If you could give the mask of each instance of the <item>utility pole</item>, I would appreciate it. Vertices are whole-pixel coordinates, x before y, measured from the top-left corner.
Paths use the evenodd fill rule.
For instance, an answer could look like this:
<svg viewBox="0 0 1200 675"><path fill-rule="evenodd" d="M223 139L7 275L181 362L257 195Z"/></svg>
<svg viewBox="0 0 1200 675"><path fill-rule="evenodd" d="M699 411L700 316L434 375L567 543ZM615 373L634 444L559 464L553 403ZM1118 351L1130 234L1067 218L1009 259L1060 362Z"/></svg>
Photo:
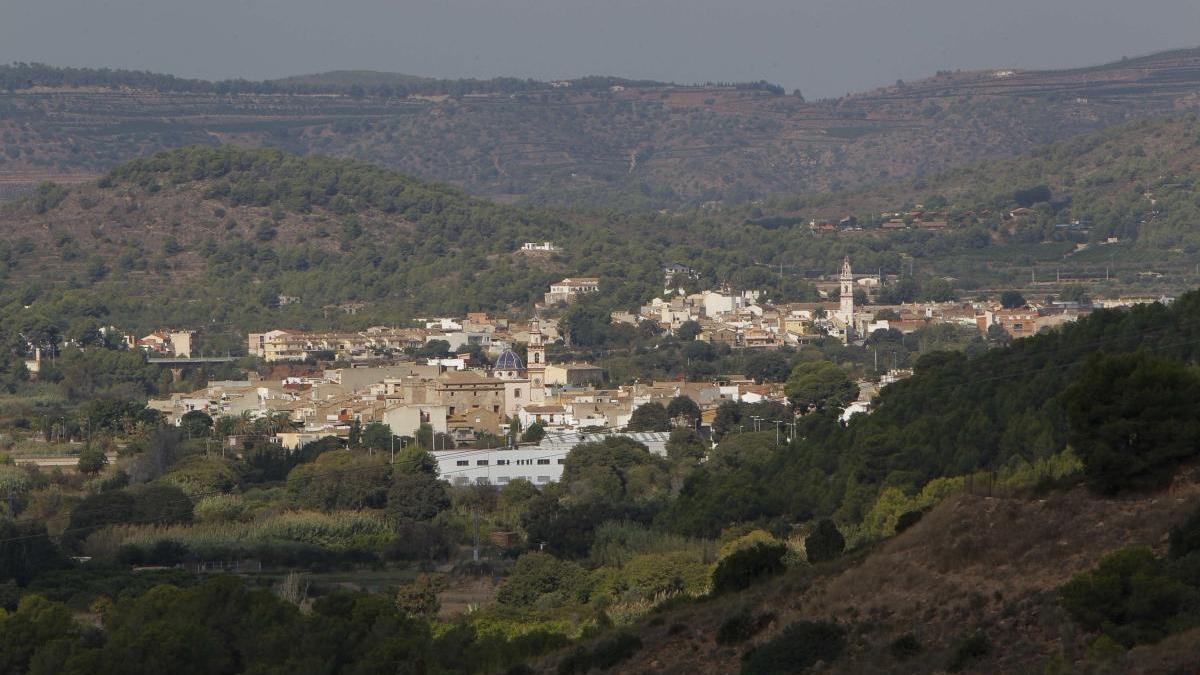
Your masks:
<svg viewBox="0 0 1200 675"><path fill-rule="evenodd" d="M473 505L472 509L473 531L473 559L474 563L478 564L480 560L479 541L479 531L478 514L476 509Z"/></svg>

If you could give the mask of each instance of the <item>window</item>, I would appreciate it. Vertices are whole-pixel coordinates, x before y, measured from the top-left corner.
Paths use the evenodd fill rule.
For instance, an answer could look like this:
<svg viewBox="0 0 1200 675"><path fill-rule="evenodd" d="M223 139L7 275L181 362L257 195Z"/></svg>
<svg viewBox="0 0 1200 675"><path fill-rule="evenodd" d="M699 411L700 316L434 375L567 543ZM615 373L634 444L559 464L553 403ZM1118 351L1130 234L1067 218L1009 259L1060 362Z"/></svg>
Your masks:
<svg viewBox="0 0 1200 675"><path fill-rule="evenodd" d="M485 477L477 477L476 480L476 484L481 486L485 486L490 484L489 478Z"/></svg>
<svg viewBox="0 0 1200 675"><path fill-rule="evenodd" d="M548 459L538 459L537 462L538 465L548 465L550 464L550 460Z"/></svg>
<svg viewBox="0 0 1200 675"><path fill-rule="evenodd" d="M488 466L490 460L482 459L481 460L477 460L476 465L479 466Z"/></svg>
<svg viewBox="0 0 1200 675"><path fill-rule="evenodd" d="M466 477L456 477L454 480L455 485L463 486L469 484L469 479Z"/></svg>
<svg viewBox="0 0 1200 675"><path fill-rule="evenodd" d="M510 478L506 476L502 476L497 478L497 483L502 485L507 484L510 480Z"/></svg>
<svg viewBox="0 0 1200 675"><path fill-rule="evenodd" d="M500 459L496 460L496 465L499 466L504 466L508 465L510 460L503 459Z"/></svg>
<svg viewBox="0 0 1200 675"><path fill-rule="evenodd" d="M540 475L542 476L537 476L536 482L541 483L548 483L550 480L550 476L546 475Z"/></svg>
<svg viewBox="0 0 1200 675"><path fill-rule="evenodd" d="M521 398L521 389L519 388L515 388L514 391L514 398Z"/></svg>
<svg viewBox="0 0 1200 675"><path fill-rule="evenodd" d="M467 466L469 465L469 461L467 460L460 460L456 461L456 466Z"/></svg>
<svg viewBox="0 0 1200 675"><path fill-rule="evenodd" d="M565 460L564 458L560 458L557 460L557 464L561 465L565 465Z"/></svg>

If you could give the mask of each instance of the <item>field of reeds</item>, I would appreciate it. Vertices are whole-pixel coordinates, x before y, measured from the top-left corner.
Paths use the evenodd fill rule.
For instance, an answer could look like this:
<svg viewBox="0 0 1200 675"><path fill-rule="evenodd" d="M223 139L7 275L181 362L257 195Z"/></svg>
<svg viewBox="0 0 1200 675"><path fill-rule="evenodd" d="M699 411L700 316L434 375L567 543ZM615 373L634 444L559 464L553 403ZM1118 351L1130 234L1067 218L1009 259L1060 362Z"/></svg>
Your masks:
<svg viewBox="0 0 1200 675"><path fill-rule="evenodd" d="M90 536L85 544L85 553L94 557L137 563L171 564L185 560L214 561L244 558L257 558L268 564L327 563L341 561L367 561L378 558L395 537L393 530L383 517L367 512L336 512L328 514L304 511L292 511L247 522L232 522L168 525L118 525L108 527Z"/></svg>

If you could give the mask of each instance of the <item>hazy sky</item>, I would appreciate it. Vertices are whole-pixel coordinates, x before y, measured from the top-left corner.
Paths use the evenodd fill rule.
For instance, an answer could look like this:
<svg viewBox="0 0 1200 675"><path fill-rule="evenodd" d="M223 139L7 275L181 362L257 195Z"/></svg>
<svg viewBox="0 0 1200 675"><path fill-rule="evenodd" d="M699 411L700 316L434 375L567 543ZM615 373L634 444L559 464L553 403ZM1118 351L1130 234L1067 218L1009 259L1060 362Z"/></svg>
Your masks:
<svg viewBox="0 0 1200 675"><path fill-rule="evenodd" d="M441 77L514 75L543 79L598 74L688 82L766 79L814 96L830 96L930 74L940 69L1009 67L1037 68L1087 65L1170 48L1200 46L1200 0L693 0L0 0L0 62L22 61L144 69L202 78L244 77L258 79L339 69L374 69Z"/></svg>

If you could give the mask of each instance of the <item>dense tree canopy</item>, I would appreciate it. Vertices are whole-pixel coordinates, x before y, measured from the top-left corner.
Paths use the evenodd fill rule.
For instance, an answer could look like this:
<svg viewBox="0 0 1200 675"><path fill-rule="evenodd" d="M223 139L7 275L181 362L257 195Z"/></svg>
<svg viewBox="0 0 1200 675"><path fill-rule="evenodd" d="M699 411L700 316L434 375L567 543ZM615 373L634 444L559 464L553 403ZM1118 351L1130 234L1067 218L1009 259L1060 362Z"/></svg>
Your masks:
<svg viewBox="0 0 1200 675"><path fill-rule="evenodd" d="M826 361L800 363L794 369L786 384L786 392L792 405L800 410L812 410L821 411L827 408L841 408L858 397L857 387L842 368Z"/></svg>
<svg viewBox="0 0 1200 675"><path fill-rule="evenodd" d="M1068 440L1083 460L1086 474L1097 489L1110 493L1128 487L1154 487L1168 483L1179 463L1200 453L1200 375L1194 367L1182 367L1175 361L1140 352L1126 355L1099 356L1089 361L1076 382L1066 393L1066 406L1070 430Z"/></svg>

